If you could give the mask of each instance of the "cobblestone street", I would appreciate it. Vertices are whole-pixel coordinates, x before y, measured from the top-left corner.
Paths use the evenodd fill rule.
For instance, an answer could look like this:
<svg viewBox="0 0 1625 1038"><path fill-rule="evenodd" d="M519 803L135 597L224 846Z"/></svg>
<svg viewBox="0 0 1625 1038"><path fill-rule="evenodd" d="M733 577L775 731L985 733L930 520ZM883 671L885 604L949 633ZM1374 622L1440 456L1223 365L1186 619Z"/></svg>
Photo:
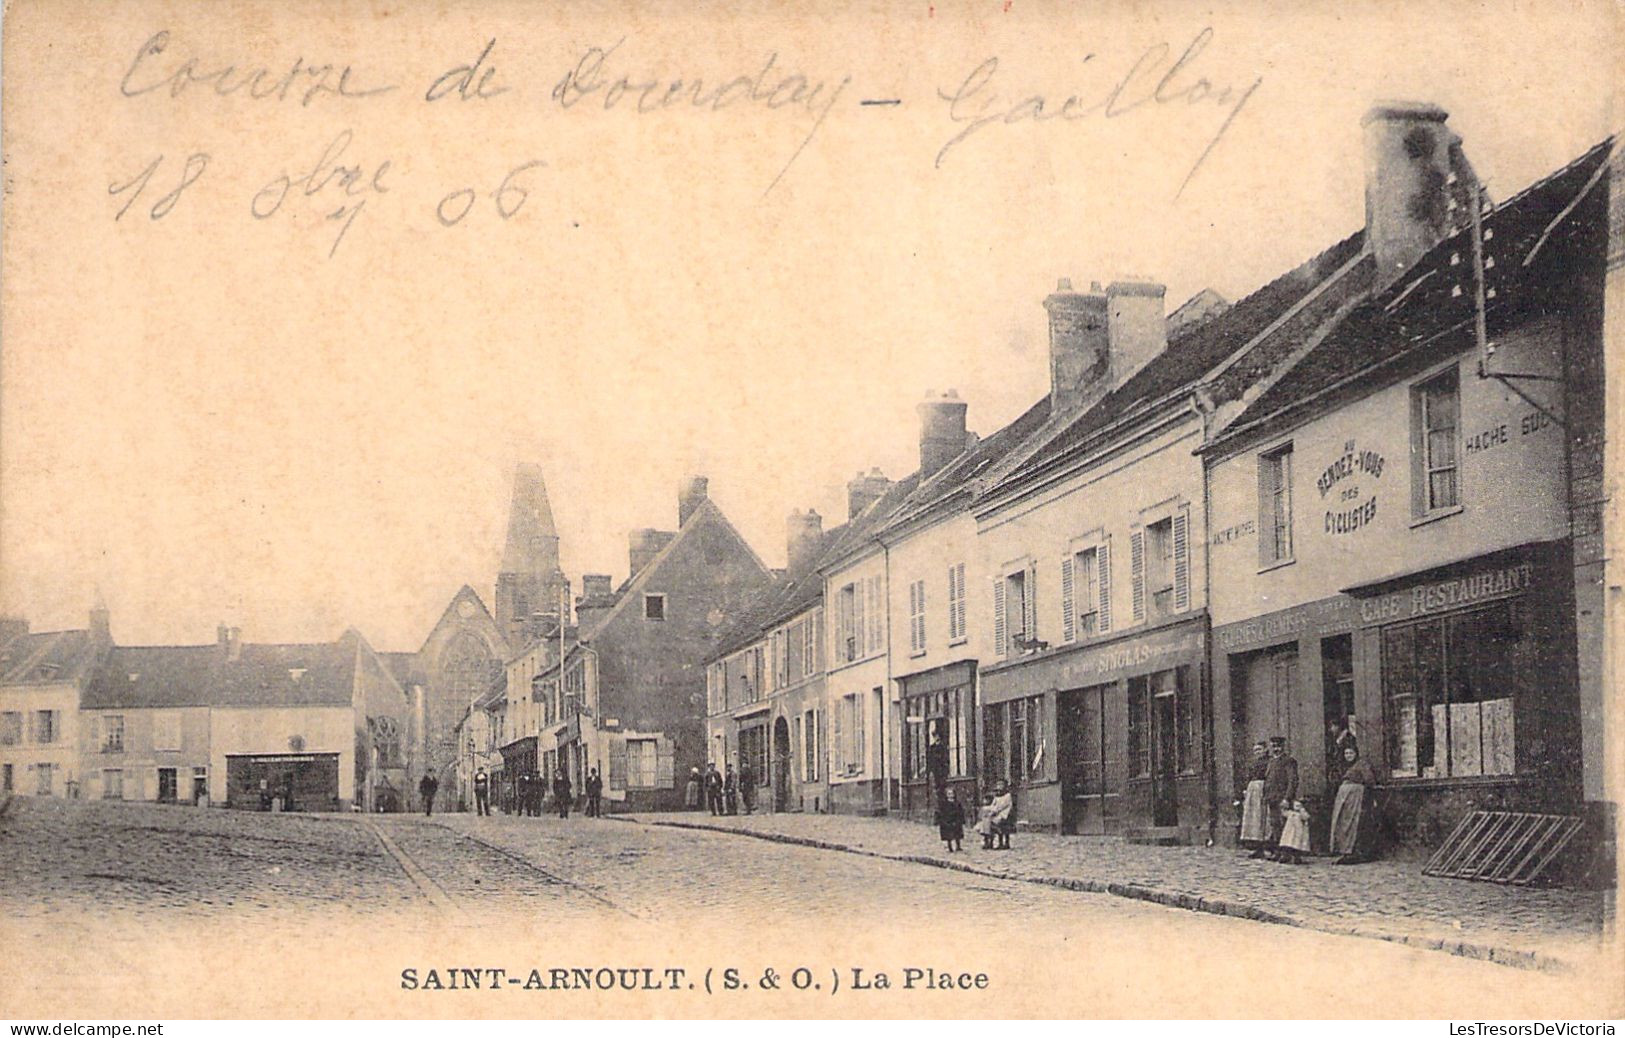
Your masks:
<svg viewBox="0 0 1625 1038"><path fill-rule="evenodd" d="M1168 908L1151 902L712 831L579 818L266 815L143 805L19 798L0 822L0 899L6 906L4 940L38 949L11 980L22 990L51 993L40 1009L80 1010L105 998L129 1013L134 990L160 1015L165 1005L230 1004L234 1011L273 1015L330 1005L398 995L402 968L504 967L515 973L546 965L682 964L699 977L710 967L812 964L826 977L855 966L895 970L909 964L987 970L1000 987L1046 1000L1035 1011L1088 1015L1260 1014L1259 983L1290 961L1295 994L1339 1015L1536 1015L1614 994L1578 977L1508 967L1404 946ZM864 831L872 851L887 839L931 836L924 827L840 819ZM541 1003L481 994L483 1012L534 1016ZM456 998L411 1003L418 1015L464 1015L477 1010ZM881 1008L863 1001L806 1004L804 1012L864 1014ZM749 1011L744 995L697 1011L725 1013ZM793 821L756 818L727 823L763 828ZM1180 983L1165 980L1176 949Z"/></svg>

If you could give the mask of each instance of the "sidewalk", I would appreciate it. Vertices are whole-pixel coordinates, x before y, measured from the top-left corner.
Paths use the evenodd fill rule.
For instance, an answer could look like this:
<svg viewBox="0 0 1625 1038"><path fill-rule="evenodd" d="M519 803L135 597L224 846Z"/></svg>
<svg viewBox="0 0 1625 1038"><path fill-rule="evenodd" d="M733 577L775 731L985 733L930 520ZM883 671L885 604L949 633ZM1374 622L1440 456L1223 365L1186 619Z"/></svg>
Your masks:
<svg viewBox="0 0 1625 1038"><path fill-rule="evenodd" d="M930 826L896 819L804 814L717 817L695 812L625 816L642 824L712 829L748 836L1151 901L1171 906L1341 934L1387 940L1521 967L1567 971L1592 959L1601 948L1606 926L1611 936L1612 892L1513 888L1489 883L1424 877L1417 862L1384 861L1340 867L1323 858L1296 867L1253 859L1224 848L1143 846L1105 837L1074 837L1043 833L1016 833L1011 851L983 851L974 833L968 834L964 852L949 855Z"/></svg>

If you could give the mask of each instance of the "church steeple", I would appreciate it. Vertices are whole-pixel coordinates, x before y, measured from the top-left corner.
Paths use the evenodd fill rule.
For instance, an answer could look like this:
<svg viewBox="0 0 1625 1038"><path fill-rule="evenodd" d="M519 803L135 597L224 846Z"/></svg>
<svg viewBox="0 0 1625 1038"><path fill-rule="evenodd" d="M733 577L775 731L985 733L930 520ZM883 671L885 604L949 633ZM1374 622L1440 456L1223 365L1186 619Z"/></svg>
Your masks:
<svg viewBox="0 0 1625 1038"><path fill-rule="evenodd" d="M559 541L541 468L533 463L520 463L515 472L506 541L496 587L495 608L497 625L511 646L516 650L537 633L538 617L549 617L549 623L557 623L561 608L568 612L568 583L559 564Z"/></svg>

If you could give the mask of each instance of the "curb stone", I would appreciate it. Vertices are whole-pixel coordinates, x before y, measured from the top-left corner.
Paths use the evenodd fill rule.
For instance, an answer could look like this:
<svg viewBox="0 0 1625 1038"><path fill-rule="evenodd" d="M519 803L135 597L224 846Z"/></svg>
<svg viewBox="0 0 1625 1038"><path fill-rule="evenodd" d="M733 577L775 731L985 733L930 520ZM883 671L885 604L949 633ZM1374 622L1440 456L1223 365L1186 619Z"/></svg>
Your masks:
<svg viewBox="0 0 1625 1038"><path fill-rule="evenodd" d="M1344 936L1383 941L1495 963L1512 968L1557 973L1573 973L1574 964L1546 953L1505 946L1450 941L1443 938L1394 933L1366 926L1277 913L1244 902L1159 890L1135 884L1050 876L1025 876L924 855L892 854L813 838L686 821L632 818L609 815L611 819L632 824L711 832L927 866L1012 881L1146 901L1174 908Z"/></svg>

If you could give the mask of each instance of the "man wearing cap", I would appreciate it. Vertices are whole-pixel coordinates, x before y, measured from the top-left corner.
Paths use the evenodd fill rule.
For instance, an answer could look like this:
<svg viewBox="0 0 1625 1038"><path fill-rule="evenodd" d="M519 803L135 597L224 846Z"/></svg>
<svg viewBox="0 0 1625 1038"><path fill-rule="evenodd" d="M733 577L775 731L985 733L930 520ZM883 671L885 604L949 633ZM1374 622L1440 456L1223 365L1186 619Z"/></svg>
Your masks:
<svg viewBox="0 0 1625 1038"><path fill-rule="evenodd" d="M1284 823L1284 813L1291 808L1298 792L1298 766L1296 760L1286 753L1284 737L1276 736L1270 739L1268 762L1264 780L1264 800L1268 807L1270 820L1269 845L1271 856L1279 861L1279 843Z"/></svg>

